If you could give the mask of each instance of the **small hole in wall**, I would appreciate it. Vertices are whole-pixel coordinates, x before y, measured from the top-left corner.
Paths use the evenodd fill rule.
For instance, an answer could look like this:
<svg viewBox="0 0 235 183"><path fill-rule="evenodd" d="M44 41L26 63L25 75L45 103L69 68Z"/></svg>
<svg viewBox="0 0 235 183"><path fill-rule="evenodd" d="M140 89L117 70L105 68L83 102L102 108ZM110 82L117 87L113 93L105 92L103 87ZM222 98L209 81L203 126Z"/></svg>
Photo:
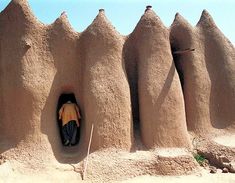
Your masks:
<svg viewBox="0 0 235 183"><path fill-rule="evenodd" d="M59 113L59 112L63 105L69 101L77 105L77 101L75 96L74 93L62 93L59 98L58 101L56 115L57 122L58 124L60 133L61 141L62 144L67 146L68 145L77 145L79 143L80 137L80 126L78 127L75 125L69 126L70 131L72 127L72 131L75 131L76 129L76 133L70 132L74 134L74 140L72 144L70 143L66 143L65 132L65 124L64 126L61 118L60 120ZM75 122L72 124L76 124Z"/></svg>

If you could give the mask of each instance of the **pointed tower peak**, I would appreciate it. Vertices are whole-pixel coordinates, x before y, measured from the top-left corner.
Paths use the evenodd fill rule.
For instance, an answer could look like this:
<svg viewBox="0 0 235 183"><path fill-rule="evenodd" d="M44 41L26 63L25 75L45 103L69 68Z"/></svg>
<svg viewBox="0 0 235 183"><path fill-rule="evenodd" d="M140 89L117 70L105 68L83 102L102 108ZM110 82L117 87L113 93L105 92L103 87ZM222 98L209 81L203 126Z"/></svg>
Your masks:
<svg viewBox="0 0 235 183"><path fill-rule="evenodd" d="M147 5L143 16L149 17L153 17L152 16L156 17L156 13L152 10L152 6L151 5Z"/></svg>
<svg viewBox="0 0 235 183"><path fill-rule="evenodd" d="M96 17L93 22L94 23L97 21L108 21L109 22L107 18L106 19L105 10L103 9L99 9L98 15Z"/></svg>
<svg viewBox="0 0 235 183"><path fill-rule="evenodd" d="M105 14L105 10L103 9L99 9L98 15L97 15L92 24L98 21L99 22L108 22L106 23L111 24L107 18Z"/></svg>
<svg viewBox="0 0 235 183"><path fill-rule="evenodd" d="M60 24L65 25L69 24L68 18L66 13L67 12L63 11L60 16L61 17L59 17L55 20L54 24Z"/></svg>
<svg viewBox="0 0 235 183"><path fill-rule="evenodd" d="M16 6L19 10L20 9L24 12L30 12L31 14L31 10L30 8L27 0L12 0L5 9L4 11L8 11L10 9L16 9Z"/></svg>
<svg viewBox="0 0 235 183"><path fill-rule="evenodd" d="M68 17L67 18L67 14L64 10L58 18L57 18L53 24L69 24Z"/></svg>
<svg viewBox="0 0 235 183"><path fill-rule="evenodd" d="M67 19L68 18L67 15L66 11L63 11L60 16L60 19Z"/></svg>
<svg viewBox="0 0 235 183"><path fill-rule="evenodd" d="M115 28L108 19L105 14L105 10L103 9L99 9L99 13L98 14L93 21L87 28L84 32L97 34L101 35L110 34L118 36L120 36L119 32L115 30Z"/></svg>
<svg viewBox="0 0 235 183"><path fill-rule="evenodd" d="M157 17L156 13L151 9L149 10L147 10L144 14L144 16L149 17Z"/></svg>
<svg viewBox="0 0 235 183"><path fill-rule="evenodd" d="M160 31L164 31L168 29L164 26L164 25L161 20L152 9L146 8L145 12L140 19L135 28L131 34L138 37L138 36L146 34L148 32L152 32L149 34L153 34Z"/></svg>
<svg viewBox="0 0 235 183"><path fill-rule="evenodd" d="M164 28L164 26L161 20L152 9L152 6L148 5L145 10L145 12L142 16L140 20L137 25L138 26L145 26L149 27L150 26L152 27L156 25L161 26L163 26Z"/></svg>
<svg viewBox="0 0 235 183"><path fill-rule="evenodd" d="M197 26L203 26L201 25L208 26L215 26L215 25L214 21L212 17L207 10L203 10L203 11L200 18L199 23L198 21Z"/></svg>
<svg viewBox="0 0 235 183"><path fill-rule="evenodd" d="M60 16L60 17L56 19L54 23L51 25L55 28L54 29L60 30L64 30L66 32L71 32L75 34L76 34L76 32L72 27L68 19L67 13L64 11L63 11Z"/></svg>
<svg viewBox="0 0 235 183"><path fill-rule="evenodd" d="M27 21L25 22L29 22L40 25L43 25L43 23L42 23L34 16L33 12L32 12L27 0L12 0L5 9L1 12L2 14L7 16L8 17L12 17L12 19L16 19L22 22Z"/></svg>
<svg viewBox="0 0 235 183"><path fill-rule="evenodd" d="M175 15L175 17L174 21L180 20L184 18L179 14L181 13L177 12Z"/></svg>
<svg viewBox="0 0 235 183"><path fill-rule="evenodd" d="M171 28L178 25L184 25L191 26L187 20L181 15L179 15L181 14L177 12L175 15L175 18L171 26Z"/></svg>
<svg viewBox="0 0 235 183"><path fill-rule="evenodd" d="M212 17L211 16L207 10L205 8L202 12L202 17L208 18Z"/></svg>
<svg viewBox="0 0 235 183"><path fill-rule="evenodd" d="M152 6L151 5L147 5L145 11L145 13L148 11L152 10Z"/></svg>
<svg viewBox="0 0 235 183"><path fill-rule="evenodd" d="M9 3L19 4L23 5L24 4L28 5L28 1L26 0L13 0Z"/></svg>
<svg viewBox="0 0 235 183"><path fill-rule="evenodd" d="M33 16L34 16L29 5L27 0L12 0L8 5L6 8L7 9L12 9L16 7L18 7L18 9L22 9L23 12L30 14Z"/></svg>
<svg viewBox="0 0 235 183"><path fill-rule="evenodd" d="M99 8L99 14L105 14L105 10L101 8L100 10Z"/></svg>

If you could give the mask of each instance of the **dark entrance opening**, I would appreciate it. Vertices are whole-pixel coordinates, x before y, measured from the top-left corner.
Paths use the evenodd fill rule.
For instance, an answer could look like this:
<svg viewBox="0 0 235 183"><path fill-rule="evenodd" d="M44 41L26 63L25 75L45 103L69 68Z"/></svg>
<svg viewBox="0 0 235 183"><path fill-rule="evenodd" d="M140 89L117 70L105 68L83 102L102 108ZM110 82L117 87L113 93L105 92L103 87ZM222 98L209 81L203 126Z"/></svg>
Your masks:
<svg viewBox="0 0 235 183"><path fill-rule="evenodd" d="M180 54L175 54L175 52L179 50L179 49L172 47L171 49L172 51L173 59L177 73L178 73L182 89L183 93L184 91L184 76L182 67L181 58L182 55Z"/></svg>
<svg viewBox="0 0 235 183"><path fill-rule="evenodd" d="M140 124L139 107L139 100L138 85L136 82L134 87L133 85L131 88L131 100L132 112L133 120L134 136L135 146L135 150L144 150L145 148L141 140L141 129ZM136 78L138 78L137 76Z"/></svg>
<svg viewBox="0 0 235 183"><path fill-rule="evenodd" d="M60 109L63 105L64 104L68 101L72 101L71 102L76 104L77 105L78 105L74 94L72 93L64 93L60 95L57 106L56 117L59 128L61 140L62 145L65 140L62 133L62 120L59 119L59 111ZM76 143L75 145L79 143L80 137L80 127L81 126L77 127Z"/></svg>

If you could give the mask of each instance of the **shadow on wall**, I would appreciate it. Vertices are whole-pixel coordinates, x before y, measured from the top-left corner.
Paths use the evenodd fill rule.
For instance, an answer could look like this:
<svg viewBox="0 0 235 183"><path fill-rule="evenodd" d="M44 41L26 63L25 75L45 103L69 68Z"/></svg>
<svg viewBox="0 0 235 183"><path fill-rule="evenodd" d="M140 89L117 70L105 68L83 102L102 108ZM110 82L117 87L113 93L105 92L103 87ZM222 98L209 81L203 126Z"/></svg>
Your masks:
<svg viewBox="0 0 235 183"><path fill-rule="evenodd" d="M126 72L127 77L130 89L131 103L133 122L133 126L134 142L132 146L131 151L135 151L137 149L146 150L146 146L145 148L141 141L140 128L139 110L139 106L138 81L138 63L137 65L138 60L137 55L134 50L133 43L135 40L130 36L125 42L123 48L123 55L125 67L124 69Z"/></svg>
<svg viewBox="0 0 235 183"><path fill-rule="evenodd" d="M175 70L176 72L174 61L173 62L172 60L171 65L163 86L159 95L158 96L156 101L154 105L154 109L160 109L166 98L169 94L170 89L172 85L175 74ZM158 116L158 114L155 115Z"/></svg>
<svg viewBox="0 0 235 183"><path fill-rule="evenodd" d="M173 54L175 51L179 50L181 49L177 49L173 47L172 46L171 51L172 51L173 61L175 65L176 70L179 76L180 81L181 85L182 92L184 93L184 76L183 71L181 57L180 59L181 55L179 54Z"/></svg>

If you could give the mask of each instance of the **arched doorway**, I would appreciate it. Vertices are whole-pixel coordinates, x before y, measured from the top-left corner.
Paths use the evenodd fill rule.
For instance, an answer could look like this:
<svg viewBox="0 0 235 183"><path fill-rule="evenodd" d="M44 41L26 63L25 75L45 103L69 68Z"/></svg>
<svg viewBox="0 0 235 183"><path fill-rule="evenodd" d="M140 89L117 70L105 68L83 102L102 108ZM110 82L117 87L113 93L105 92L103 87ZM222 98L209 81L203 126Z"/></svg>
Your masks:
<svg viewBox="0 0 235 183"><path fill-rule="evenodd" d="M76 104L77 105L78 105L74 93L62 93L59 98L58 101L56 113L56 117L59 128L61 140L62 145L64 141L65 140L62 133L62 120L59 119L59 111L60 109L63 105L64 104L68 101L72 101L71 102ZM77 145L79 143L80 137L80 126L78 127L77 128L76 143L73 145Z"/></svg>

